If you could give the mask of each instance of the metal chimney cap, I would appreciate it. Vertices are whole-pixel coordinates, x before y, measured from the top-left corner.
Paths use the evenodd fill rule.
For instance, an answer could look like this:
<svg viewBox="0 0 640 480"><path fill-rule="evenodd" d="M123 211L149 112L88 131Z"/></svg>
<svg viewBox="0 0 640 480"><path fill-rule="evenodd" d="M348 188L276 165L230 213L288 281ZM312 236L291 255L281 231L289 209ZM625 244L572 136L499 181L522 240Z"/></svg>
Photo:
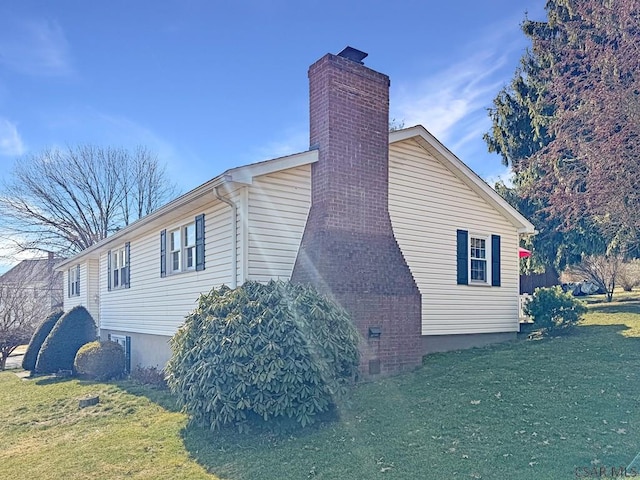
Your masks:
<svg viewBox="0 0 640 480"><path fill-rule="evenodd" d="M349 46L346 47L337 55L342 57L358 63L363 64L362 60L368 56L368 54L364 52Z"/></svg>

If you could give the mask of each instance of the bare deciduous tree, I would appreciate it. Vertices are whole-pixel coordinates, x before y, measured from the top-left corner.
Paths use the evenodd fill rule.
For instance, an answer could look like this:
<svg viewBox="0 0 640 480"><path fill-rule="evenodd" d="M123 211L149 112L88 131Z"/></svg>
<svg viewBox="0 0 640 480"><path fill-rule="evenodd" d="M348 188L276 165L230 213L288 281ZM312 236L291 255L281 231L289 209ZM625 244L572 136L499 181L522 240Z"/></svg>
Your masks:
<svg viewBox="0 0 640 480"><path fill-rule="evenodd" d="M619 275L623 268L624 262L622 255L611 254L609 255L590 255L584 256L581 262L569 268L567 273L575 280L580 281L587 280L598 286L606 295L606 299L608 302L612 301L615 287Z"/></svg>
<svg viewBox="0 0 640 480"><path fill-rule="evenodd" d="M630 292L640 284L640 259L633 259L625 262L621 265L621 269L618 273L618 279L617 283L622 287L625 292Z"/></svg>
<svg viewBox="0 0 640 480"><path fill-rule="evenodd" d="M156 209L174 194L175 186L168 180L164 167L159 164L157 158L146 149L139 148L132 152L119 148L86 145L60 150L48 150L18 163L9 182L5 184L0 196L0 217L5 238L10 238L16 251L35 250L46 250L60 252L65 254L80 251L107 237L111 233Z"/></svg>
<svg viewBox="0 0 640 480"><path fill-rule="evenodd" d="M6 363L9 356L18 346L28 343L37 325L48 316L51 310L49 299L45 290L34 288L27 283L21 285L15 284L0 284L0 371L5 369Z"/></svg>
<svg viewBox="0 0 640 480"><path fill-rule="evenodd" d="M54 265L58 260L52 254L45 259L36 259L24 260L0 277L0 370L4 370L8 356L19 346L28 343L36 327L53 311L61 308L63 297L62 275L54 270Z"/></svg>

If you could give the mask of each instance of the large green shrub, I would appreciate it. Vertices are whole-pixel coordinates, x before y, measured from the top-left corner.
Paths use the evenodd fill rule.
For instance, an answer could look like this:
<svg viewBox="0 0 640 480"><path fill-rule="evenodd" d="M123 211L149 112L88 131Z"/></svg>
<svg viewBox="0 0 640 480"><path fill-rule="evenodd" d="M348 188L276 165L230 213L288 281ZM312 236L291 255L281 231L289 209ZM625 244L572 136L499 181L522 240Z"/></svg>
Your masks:
<svg viewBox="0 0 640 480"><path fill-rule="evenodd" d="M82 346L75 355L74 368L77 374L82 377L101 381L119 377L124 374L126 365L125 352L122 346L115 342L111 341L92 341Z"/></svg>
<svg viewBox="0 0 640 480"><path fill-rule="evenodd" d="M22 366L24 370L32 371L35 369L37 358L43 343L57 322L63 314L63 311L58 311L53 313L41 323L32 336L27 349L23 357Z"/></svg>
<svg viewBox="0 0 640 480"><path fill-rule="evenodd" d="M55 373L61 370L72 370L75 356L80 347L96 338L96 325L90 313L83 306L77 306L62 316L48 335L41 348L38 356L35 369L36 373Z"/></svg>
<svg viewBox="0 0 640 480"><path fill-rule="evenodd" d="M572 294L563 292L560 286L555 286L548 288L536 288L532 297L526 304L524 308L525 313L533 319L534 323L534 328L541 329L545 332L549 333L555 330L568 328L576 325L587 310L583 302L575 298Z"/></svg>
<svg viewBox="0 0 640 480"><path fill-rule="evenodd" d="M234 290L224 286L200 297L197 309L186 317L186 322L171 340L173 354L166 368L167 379L172 391L178 395L184 408L196 423L215 429L232 424L246 432L250 420L291 420L304 426L313 422L318 414L329 411L355 376L359 361L358 334L345 311L310 287L272 280L269 284L249 282Z"/></svg>

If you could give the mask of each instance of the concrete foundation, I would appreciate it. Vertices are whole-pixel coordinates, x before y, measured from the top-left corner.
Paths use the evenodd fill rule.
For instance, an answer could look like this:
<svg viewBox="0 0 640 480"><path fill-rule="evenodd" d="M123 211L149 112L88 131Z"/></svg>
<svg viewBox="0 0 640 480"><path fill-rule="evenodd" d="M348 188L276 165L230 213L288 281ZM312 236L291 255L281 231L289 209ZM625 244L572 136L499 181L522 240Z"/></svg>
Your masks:
<svg viewBox="0 0 640 480"><path fill-rule="evenodd" d="M514 340L518 337L516 332L509 332L505 333L466 334L450 335L434 335L422 337L422 350L425 356L431 353L443 352L467 349L477 347L481 347L493 344Z"/></svg>
<svg viewBox="0 0 640 480"><path fill-rule="evenodd" d="M153 367L164 368L171 356L171 350L169 344L170 336L165 336L135 333L101 329L100 334L101 339L106 340L110 334L127 336L131 338L130 349L131 347L131 368L133 371L137 367Z"/></svg>

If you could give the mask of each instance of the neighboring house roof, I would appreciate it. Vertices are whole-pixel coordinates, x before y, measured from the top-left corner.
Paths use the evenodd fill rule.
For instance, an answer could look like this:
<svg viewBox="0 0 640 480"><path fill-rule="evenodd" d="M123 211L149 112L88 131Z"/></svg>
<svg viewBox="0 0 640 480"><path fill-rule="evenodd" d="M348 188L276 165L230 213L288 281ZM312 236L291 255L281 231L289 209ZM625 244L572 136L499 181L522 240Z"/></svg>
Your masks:
<svg viewBox="0 0 640 480"><path fill-rule="evenodd" d="M27 283L31 284L42 283L46 283L50 282L54 266L62 259L56 258L49 258L47 259L32 259L24 260L0 276L0 283L5 284L23 284Z"/></svg>
<svg viewBox="0 0 640 480"><path fill-rule="evenodd" d="M113 243L126 241L133 231L143 228L153 228L155 224L159 225L163 217L214 191L214 189L226 183L251 184L254 177L313 163L318 162L318 150L311 150L303 152L230 169L168 203L159 209L129 225L116 233L84 250L77 255L59 263L56 268L61 270L85 258L96 258L103 247ZM523 234L536 234L535 228L530 222L509 204L483 180L422 126L417 126L390 132L389 139L390 144L413 139L432 155L444 164L447 169L498 211Z"/></svg>

